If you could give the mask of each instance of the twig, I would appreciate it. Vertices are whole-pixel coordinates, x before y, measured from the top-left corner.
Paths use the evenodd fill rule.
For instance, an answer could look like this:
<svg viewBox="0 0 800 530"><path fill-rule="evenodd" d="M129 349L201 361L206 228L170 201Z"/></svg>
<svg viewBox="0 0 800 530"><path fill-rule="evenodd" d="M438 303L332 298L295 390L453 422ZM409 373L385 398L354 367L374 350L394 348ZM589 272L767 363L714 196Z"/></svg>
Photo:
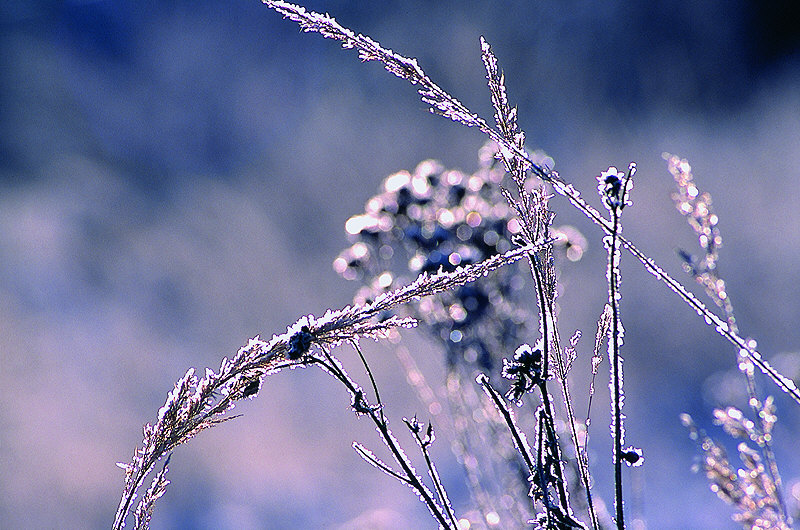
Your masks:
<svg viewBox="0 0 800 530"><path fill-rule="evenodd" d="M324 351L322 356L314 356L309 359L309 363L319 364L322 368L345 386L352 396L353 401L351 406L357 414L367 415L375 425L384 443L403 472L398 472L392 469L359 444L354 443L354 447L360 455L386 473L412 488L431 513L441 527L453 530L457 530L457 523L451 525L451 518L447 515L417 474L413 466L389 428L388 422L383 414L381 406L370 406L365 398L362 390L349 376L338 361L328 351Z"/></svg>

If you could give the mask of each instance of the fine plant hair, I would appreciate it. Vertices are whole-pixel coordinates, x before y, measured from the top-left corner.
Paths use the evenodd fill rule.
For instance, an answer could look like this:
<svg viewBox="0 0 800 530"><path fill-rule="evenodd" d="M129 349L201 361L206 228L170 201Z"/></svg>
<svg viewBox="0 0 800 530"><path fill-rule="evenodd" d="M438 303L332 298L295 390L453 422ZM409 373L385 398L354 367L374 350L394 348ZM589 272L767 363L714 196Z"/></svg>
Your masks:
<svg viewBox="0 0 800 530"><path fill-rule="evenodd" d="M607 217L588 203L576 188L547 165L547 158L529 150L506 91L503 73L489 43L481 37L480 50L494 113L493 126L432 81L415 61L338 24L333 18L287 2L264 0L265 4L308 31L339 41L344 48L355 48L361 61L380 61L389 72L413 84L431 112L480 131L487 137L479 171L469 177L425 161L412 173L399 173L386 179L383 194L372 199L365 213L350 219L347 229L355 243L333 263L337 273L365 284L350 306L304 317L267 341L257 337L199 379L190 368L169 394L154 423L145 425L143 441L129 463L117 464L125 470L125 483L113 527L120 530L133 511L135 528L148 528L155 503L166 492L169 459L173 450L203 430L236 417L229 414L237 401L255 398L268 377L286 368L318 366L347 389L355 415L371 420L394 462L385 462L358 441L352 446L362 459L410 488L427 508L438 527L456 530L483 521L506 528L529 526L551 529L625 527L624 467L644 464L643 450L625 445L623 355L624 330L621 309L621 253L626 251L737 349L737 365L744 375L753 421L734 406L714 411L715 421L731 436L741 440L738 450L744 468L736 471L721 446L701 431L687 414L680 418L703 453L702 468L718 496L736 508L735 520L747 528L791 528L772 442L776 418L773 397L760 397L755 382L755 367L800 405L798 386L766 362L753 340L741 337L718 262L721 239L710 196L697 190L688 162L673 155L663 155L679 189L672 198L695 232L702 251L700 258L680 250L683 266L725 316L718 315L622 234L622 213L631 203L636 163L630 163L624 172L611 165L597 175L597 191L607 212ZM487 420L481 428L452 427L454 452L461 458L478 514L457 514L429 451L436 438L433 422L421 423L415 415L402 420L416 444L426 473L420 473L390 428L381 393L359 344L360 338L382 340L412 326L421 328L446 350L448 401L459 426L473 417L471 408L479 407ZM591 360L591 380L585 418L570 392L571 368L576 359L582 332L575 331L562 341L557 312L558 276L555 260L559 252L579 252L581 235L553 226L550 189L567 201L601 230L607 255L607 299L598 320ZM592 469L605 463L589 461L590 410L604 345L609 364L610 420L614 485L613 512L609 514L593 490ZM512 263L524 260L538 316L516 309ZM369 380L363 386L350 376L334 352L343 343L354 347ZM388 256L400 256L410 267L400 273L379 260L380 249ZM414 385L425 402L433 399L432 384L415 375ZM537 340L525 342L526 324L537 318ZM497 507L498 491L517 495L511 506ZM494 476L483 476L471 461L483 457ZM397 353L410 375L417 372L410 354ZM133 504L149 475L156 473L135 509ZM461 183L472 182L470 192Z"/></svg>

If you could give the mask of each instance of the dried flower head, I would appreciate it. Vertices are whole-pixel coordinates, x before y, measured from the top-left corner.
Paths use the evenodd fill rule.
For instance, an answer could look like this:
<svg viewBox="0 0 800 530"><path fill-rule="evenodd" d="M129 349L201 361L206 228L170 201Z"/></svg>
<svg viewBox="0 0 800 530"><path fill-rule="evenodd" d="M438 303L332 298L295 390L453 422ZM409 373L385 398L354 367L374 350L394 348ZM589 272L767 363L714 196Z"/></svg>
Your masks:
<svg viewBox="0 0 800 530"><path fill-rule="evenodd" d="M522 344L516 351L514 355L513 360L503 359L503 365L502 376L513 381L510 389L506 395L508 399L516 403L518 406L522 404L522 397L536 385L542 381L543 367L542 344L537 344L536 348L532 348L527 344Z"/></svg>
<svg viewBox="0 0 800 530"><path fill-rule="evenodd" d="M420 163L412 173L403 170L384 179L381 192L367 201L364 213L351 217L346 224L346 229L353 242L334 262L334 269L344 278L361 280L365 286L356 294L356 303L363 303L423 272L450 271L461 265L478 262L490 256L508 251L513 246L512 239L521 230L498 187L506 172L495 161L492 148L481 151L479 170L471 175L455 170L447 170L440 163L430 160ZM434 298L427 298L411 305L411 313L430 334L445 345L450 365L463 363L490 370L498 363L494 356L513 350L531 315L522 302L521 289L524 283L522 272L513 267L506 267L489 277Z"/></svg>
<svg viewBox="0 0 800 530"><path fill-rule="evenodd" d="M629 196L633 183L631 178L635 172L636 168L636 164L630 163L628 170L628 174L618 171L616 167L612 166L598 176L598 191L605 200L605 204L607 208L615 210L622 210L625 206L629 204Z"/></svg>

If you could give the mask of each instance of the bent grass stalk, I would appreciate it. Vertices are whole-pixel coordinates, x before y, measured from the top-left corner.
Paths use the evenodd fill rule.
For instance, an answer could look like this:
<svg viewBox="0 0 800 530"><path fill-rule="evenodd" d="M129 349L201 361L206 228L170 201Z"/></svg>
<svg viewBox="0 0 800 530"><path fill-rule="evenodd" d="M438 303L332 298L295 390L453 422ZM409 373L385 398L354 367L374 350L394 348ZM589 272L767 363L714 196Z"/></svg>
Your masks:
<svg viewBox="0 0 800 530"><path fill-rule="evenodd" d="M326 312L322 317L305 316L288 328L286 333L273 336L269 342L254 337L230 359L224 357L218 371L207 369L203 378L197 379L192 368L178 381L158 414L157 423L145 425L142 447L137 448L130 463L118 463L125 472L125 485L115 518L113 529L122 529L138 491L159 460L201 431L232 418L226 415L240 399L255 397L264 377L288 367L302 366L309 347L330 348L362 338L382 338L391 330L415 325L414 319L381 316L398 306L472 282L499 268L523 258L527 253L552 242L544 241L537 245L521 247L474 264L462 266L451 272L441 272L431 275L424 273L408 285L383 294L370 304L349 306L339 310Z"/></svg>
<svg viewBox="0 0 800 530"><path fill-rule="evenodd" d="M582 198L580 192L560 176L558 172L542 167L533 160L525 148L510 141L490 126L487 122L433 82L423 71L415 59L407 58L383 47L372 39L343 27L329 16L307 11L301 7L287 2L271 0L261 0L269 7L298 23L304 32L320 32L324 37L342 41L343 48L356 48L362 61L380 61L389 72L420 87L418 91L423 102L430 106L430 111L467 126L477 128L502 147L505 156L514 157L523 162L522 170L528 170L545 182L551 184L556 192L563 196L585 216L609 235L613 235L613 227L598 212ZM734 344L771 380L800 405L800 391L795 383L772 367L753 346L733 331L679 282L672 277L632 243L620 235L619 241L648 271L665 284L722 336Z"/></svg>

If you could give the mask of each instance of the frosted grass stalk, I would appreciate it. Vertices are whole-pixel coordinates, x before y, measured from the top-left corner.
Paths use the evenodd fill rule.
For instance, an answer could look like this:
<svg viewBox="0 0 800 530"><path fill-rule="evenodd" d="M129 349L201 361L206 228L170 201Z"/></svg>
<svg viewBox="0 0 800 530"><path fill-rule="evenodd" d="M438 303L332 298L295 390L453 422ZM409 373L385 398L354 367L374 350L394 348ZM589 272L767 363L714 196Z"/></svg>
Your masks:
<svg viewBox="0 0 800 530"><path fill-rule="evenodd" d="M719 249L722 245L722 238L718 225L719 219L713 209L711 195L707 192L700 192L694 181L691 167L687 160L668 153L662 153L662 157L667 161L668 171L672 174L678 189L672 196L676 207L696 233L703 254L698 260L685 251L678 251L685 261L684 268L694 279L704 287L707 295L724 313L731 333L739 333L732 302L718 268ZM783 519L789 518L782 492L782 483L775 456L769 436L764 435L770 429L769 416L765 403L758 395L752 360L738 352L740 358L736 365L745 377L749 405L757 424L755 438L760 448L766 463L766 470L775 486L774 492Z"/></svg>
<svg viewBox="0 0 800 530"><path fill-rule="evenodd" d="M344 48L357 48L362 61L376 60L382 62L388 71L420 87L418 91L423 102L429 105L431 111L464 125L477 128L497 143L511 156L523 162L522 171L529 171L542 180L551 184L556 192L564 197L585 216L608 234L613 234L613 229L597 210L585 201L577 189L562 178L558 172L541 166L535 162L525 148L510 141L490 126L487 122L433 82L419 66L415 59L407 58L381 46L376 41L341 26L331 17L308 11L301 7L287 2L268 0L263 0L266 5L298 23L303 31L321 33L324 37L340 40ZM739 335L720 325L725 323L709 310L678 282L630 242L620 235L619 240L623 246L637 258L648 271L665 284L709 323L715 326L715 331L738 347L762 372L800 405L800 390L792 380L782 375L765 361L759 352L749 345Z"/></svg>
<svg viewBox="0 0 800 530"><path fill-rule="evenodd" d="M629 195L632 188L632 178L636 170L636 164L630 163L627 174L616 171L616 167L610 167L598 176L598 191L610 215L612 231L604 240L608 253L607 279L608 283L608 304L611 308L611 328L608 343L608 351L610 367L610 389L612 408L611 430L614 443L613 450L613 458L615 482L615 507L617 527L621 530L625 528L622 482L622 447L624 443L624 416L622 412L624 401L622 358L620 349L623 343L624 333L619 311L620 291L620 274L619 263L620 259L619 238L622 231L621 220L622 211L626 205L630 204Z"/></svg>
<svg viewBox="0 0 800 530"><path fill-rule="evenodd" d="M528 262L532 277L534 278L540 317L539 322L543 356L541 389L543 405L551 423L554 419L547 392L547 380L549 376L551 357L554 359L570 430L571 440L575 451L580 479L587 497L587 507L592 525L595 530L599 526L591 494L591 475L578 439L576 422L567 379L568 366L564 359L558 331L555 307L557 292L556 286L557 280L551 247L545 247L538 252L529 254ZM548 197L543 187L530 192L526 187L528 165L525 160L502 148L497 156L503 160L506 169L517 185L517 198L503 188L505 199L516 212L526 239L532 241L548 237L554 215L548 208ZM495 110L495 122L502 136L508 142L524 152L525 133L518 128L516 108L510 106L504 81L504 77L489 43L481 36L481 50L493 106ZM563 509L571 517L572 511L566 489L560 494ZM556 445L558 481L563 483L563 468L561 464L560 448Z"/></svg>
<svg viewBox="0 0 800 530"><path fill-rule="evenodd" d="M321 318L310 315L301 318L280 335L274 335L269 342L254 337L230 359L223 357L218 371L206 369L205 376L199 379L192 368L178 381L158 413L157 423L144 425L142 446L136 449L131 462L118 464L125 472L125 484L113 525L114 530L123 528L138 490L160 459L204 429L212 427L231 418L225 414L234 407L236 401L256 397L264 377L288 367L306 366L315 358L308 355L310 346L327 349L362 338L383 338L392 329L415 326L415 320L384 316L387 311L420 298L442 292L472 282L507 264L517 261L539 246L533 245L512 250L473 264L462 266L453 271L421 275L408 285L383 294L369 304L348 306L336 311L328 310ZM331 363L333 373L340 373L335 363Z"/></svg>

